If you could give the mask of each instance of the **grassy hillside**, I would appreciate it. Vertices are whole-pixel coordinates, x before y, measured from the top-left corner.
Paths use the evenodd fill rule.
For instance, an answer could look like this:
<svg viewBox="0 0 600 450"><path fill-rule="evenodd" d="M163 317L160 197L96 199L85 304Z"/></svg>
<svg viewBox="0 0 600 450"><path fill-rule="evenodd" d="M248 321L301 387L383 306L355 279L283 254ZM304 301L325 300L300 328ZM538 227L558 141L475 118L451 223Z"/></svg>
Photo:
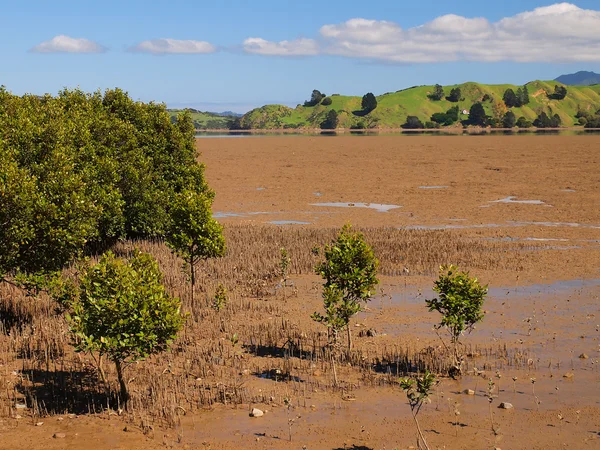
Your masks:
<svg viewBox="0 0 600 450"><path fill-rule="evenodd" d="M190 109L190 112L196 129L228 129L236 118L235 116L226 116L208 112L203 112ZM168 111L172 120L183 110L179 109L169 109Z"/></svg>
<svg viewBox="0 0 600 450"><path fill-rule="evenodd" d="M451 89L457 87L461 89L463 100L455 104L444 99L439 101L430 100L428 96L433 90L434 86L420 86L378 96L378 108L366 115L361 110L361 97L335 95L331 97L333 103L328 106L318 105L314 107L299 106L293 109L280 105L268 105L251 111L242 117L241 124L245 128L318 128L330 109L335 109L339 115L339 127L348 128L361 125L367 128L398 128L405 122L408 115L418 116L423 122L428 121L433 113L446 111L458 103L461 110L469 110L473 104L489 97L483 104L487 113L492 116L492 106L495 101L501 100L506 89L511 88L516 92L519 86L506 84L500 85L490 85L469 82L458 85L444 86L445 95L449 94ZM557 114L561 117L563 126L574 126L577 122L575 116L578 109L595 111L600 109L600 85L588 86L567 86L568 94L564 100L550 100L546 94L554 92L555 81L534 81L527 84L529 93L530 103L520 108L511 108L517 117L523 116L533 121L543 111L552 115Z"/></svg>

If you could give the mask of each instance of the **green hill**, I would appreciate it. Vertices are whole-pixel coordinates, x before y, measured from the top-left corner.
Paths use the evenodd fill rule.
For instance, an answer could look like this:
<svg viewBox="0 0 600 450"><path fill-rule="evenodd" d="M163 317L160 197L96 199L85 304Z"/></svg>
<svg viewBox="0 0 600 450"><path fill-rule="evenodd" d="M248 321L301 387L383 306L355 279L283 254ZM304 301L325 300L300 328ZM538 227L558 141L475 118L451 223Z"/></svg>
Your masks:
<svg viewBox="0 0 600 450"><path fill-rule="evenodd" d="M210 129L229 129L237 118L235 115L227 115L208 112L204 112L189 108L185 110L190 112L194 125L197 130ZM180 109L167 109L172 121L175 121L178 114L184 110Z"/></svg>
<svg viewBox="0 0 600 450"><path fill-rule="evenodd" d="M490 85L468 82L458 85L444 86L445 95L449 94L451 89L457 87L461 88L462 98L458 103L453 103L445 99L438 101L430 100L428 95L433 92L434 86L419 86L377 96L378 105L376 109L367 114L361 111L361 97L335 95L330 97L332 101L331 105L325 106L320 104L313 107L298 106L294 109L281 105L267 105L253 110L244 115L240 121L241 127L249 129L282 128L318 128L330 109L334 109L338 112L339 128L398 128L406 122L407 116L416 116L424 122L429 121L432 114L446 111L456 105L462 110L469 110L474 103L481 101L488 115L492 116L493 104L502 100L505 90L511 88L516 92L520 86L506 84L500 85ZM547 95L554 92L555 85L560 84L554 81L534 81L527 84L530 102L522 107L511 108L516 117L523 116L532 121L542 112L552 115L558 114L562 121L562 126L574 126L577 122L575 116L579 110L594 112L600 109L600 85L590 86L567 86L568 94L563 100L551 100Z"/></svg>

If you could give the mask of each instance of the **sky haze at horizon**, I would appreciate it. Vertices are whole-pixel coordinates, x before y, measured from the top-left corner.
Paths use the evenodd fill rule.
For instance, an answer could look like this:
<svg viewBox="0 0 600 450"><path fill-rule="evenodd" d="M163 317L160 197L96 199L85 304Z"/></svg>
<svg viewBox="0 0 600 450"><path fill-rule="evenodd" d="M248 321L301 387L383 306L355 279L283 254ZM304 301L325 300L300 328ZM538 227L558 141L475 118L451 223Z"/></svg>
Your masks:
<svg viewBox="0 0 600 450"><path fill-rule="evenodd" d="M581 70L600 72L600 4L597 0L484 2L468 0L457 2L440 1L418 2L388 0L283 2L274 0L214 2L182 0L176 3L132 0L80 1L29 1L24 8L21 2L1 1L0 51L3 58L0 83L13 93L55 94L64 87L92 91L118 87L127 91L135 100L164 102L170 107L193 107L201 110L242 112L271 102L293 106L309 98L313 89L346 95L381 94L423 84L454 84L470 81L492 84L522 84L537 79L547 80Z"/></svg>

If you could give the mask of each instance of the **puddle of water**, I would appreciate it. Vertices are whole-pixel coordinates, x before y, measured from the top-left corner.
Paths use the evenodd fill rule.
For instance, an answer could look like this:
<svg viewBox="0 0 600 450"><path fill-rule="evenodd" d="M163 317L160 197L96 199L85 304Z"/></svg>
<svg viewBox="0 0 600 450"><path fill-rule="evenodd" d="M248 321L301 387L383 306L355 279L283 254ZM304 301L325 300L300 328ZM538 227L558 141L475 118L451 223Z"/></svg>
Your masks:
<svg viewBox="0 0 600 450"><path fill-rule="evenodd" d="M301 225L308 225L311 223L309 222L300 221L292 220L280 220L276 221L271 221L267 223L278 225L294 225L292 224Z"/></svg>
<svg viewBox="0 0 600 450"><path fill-rule="evenodd" d="M504 297L510 294L512 296L529 296L539 294L556 294L556 293L592 287L600 286L600 279L575 279L573 280L569 280L557 281L552 283L542 284L536 284L514 287L493 287L488 289L488 296Z"/></svg>
<svg viewBox="0 0 600 450"><path fill-rule="evenodd" d="M511 226L535 225L539 226L550 227L576 227L587 228L600 229L600 225L586 224L577 223L561 222L548 222L526 221L508 221L509 224L515 224Z"/></svg>
<svg viewBox="0 0 600 450"><path fill-rule="evenodd" d="M562 192L567 192L572 193L577 192L576 190L568 188L564 189L561 189Z"/></svg>
<svg viewBox="0 0 600 450"><path fill-rule="evenodd" d="M545 205L546 203L540 200L517 200L517 196L508 196L508 197L501 199L488 202L491 203L511 203L524 204L541 205Z"/></svg>
<svg viewBox="0 0 600 450"><path fill-rule="evenodd" d="M314 195L317 197L321 197L322 195L322 193L320 192L313 192L313 196Z"/></svg>
<svg viewBox="0 0 600 450"><path fill-rule="evenodd" d="M231 212L217 212L213 213L213 218L217 219L221 218L238 217L243 217L250 216L259 215L280 214L277 212L270 212L259 211L255 212L247 212L243 213Z"/></svg>
<svg viewBox="0 0 600 450"><path fill-rule="evenodd" d="M419 189L446 189L450 186L444 186L440 185L438 186L435 185L431 186L419 186Z"/></svg>
<svg viewBox="0 0 600 450"><path fill-rule="evenodd" d="M335 207L350 208L352 207L373 209L379 212L387 212L393 209L402 208L398 205L394 205L371 203L354 203L350 202L346 203L342 202L331 202L329 203L314 203L310 206L331 207Z"/></svg>
<svg viewBox="0 0 600 450"><path fill-rule="evenodd" d="M257 187L256 190L258 191L262 191L266 189L265 187Z"/></svg>

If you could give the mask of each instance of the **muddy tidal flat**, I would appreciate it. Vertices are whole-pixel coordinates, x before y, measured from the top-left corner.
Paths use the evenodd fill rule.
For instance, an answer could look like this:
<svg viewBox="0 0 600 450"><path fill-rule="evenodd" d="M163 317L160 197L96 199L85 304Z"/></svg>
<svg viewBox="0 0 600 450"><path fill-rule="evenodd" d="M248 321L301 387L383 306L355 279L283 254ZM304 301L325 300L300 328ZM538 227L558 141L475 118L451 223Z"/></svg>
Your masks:
<svg viewBox="0 0 600 450"><path fill-rule="evenodd" d="M467 373L457 381L443 376L418 418L431 449L600 449L600 135L585 136L288 136L245 139L205 138L196 140L208 183L216 191L213 214L224 226L229 250L226 257L203 265L195 302L189 299L189 287L178 260L160 242L135 243L158 257L168 287L180 297L191 317L173 351L129 368L135 413L120 417L96 386L91 358L73 354L63 319L44 303L34 307L8 286L1 293L12 298L12 310L22 311L33 326L0 334L0 448L29 449L179 448L184 449L416 449L416 429L398 380L414 363L443 368L435 356L443 344L433 328L440 318L425 308L440 264L456 263L489 286L485 318L472 334L464 336ZM310 251L329 242L346 222L363 231L381 262L381 282L376 296L351 323L356 353L337 368L341 386L334 387L331 366L320 351L327 340L324 328L309 317L322 308L321 279L311 272L319 257ZM292 260L288 284L283 287L277 275L280 247L286 247ZM209 306L218 283L226 285L230 301L221 312ZM68 376L77 381L77 393L66 389ZM253 407L263 410L264 417L248 417ZM490 378L493 383L491 408L488 401ZM125 242L119 250L127 252L134 244ZM498 408L503 401L514 405L511 409Z"/></svg>

